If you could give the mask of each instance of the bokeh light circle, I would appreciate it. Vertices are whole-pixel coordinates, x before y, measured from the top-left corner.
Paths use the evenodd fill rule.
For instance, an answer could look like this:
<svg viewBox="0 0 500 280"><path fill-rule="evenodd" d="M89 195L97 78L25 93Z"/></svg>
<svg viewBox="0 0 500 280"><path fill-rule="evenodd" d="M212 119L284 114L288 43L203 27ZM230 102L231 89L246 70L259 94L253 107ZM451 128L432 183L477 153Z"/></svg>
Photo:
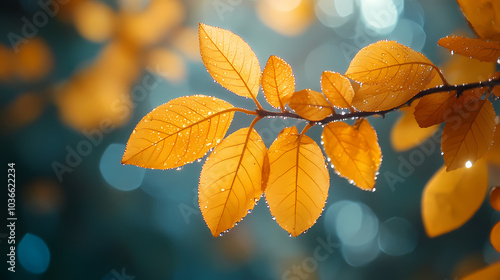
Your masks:
<svg viewBox="0 0 500 280"><path fill-rule="evenodd" d="M125 145L121 144L110 144L106 149L103 154L100 161L99 168L102 175L106 182L116 189L123 191L130 191L138 188L141 184L145 173L145 169L133 166L121 164L121 159L125 150Z"/></svg>
<svg viewBox="0 0 500 280"><path fill-rule="evenodd" d="M50 252L45 242L39 237L31 233L27 233L21 240L17 248L18 259L23 268L30 272L35 274L39 274L44 273L47 269L49 265L50 261Z"/></svg>
<svg viewBox="0 0 500 280"><path fill-rule="evenodd" d="M389 255L396 256L401 256L412 252L416 248L418 236L415 227L411 223L404 219L397 217L393 217L383 222L380 226L378 238L378 245L383 252Z"/></svg>

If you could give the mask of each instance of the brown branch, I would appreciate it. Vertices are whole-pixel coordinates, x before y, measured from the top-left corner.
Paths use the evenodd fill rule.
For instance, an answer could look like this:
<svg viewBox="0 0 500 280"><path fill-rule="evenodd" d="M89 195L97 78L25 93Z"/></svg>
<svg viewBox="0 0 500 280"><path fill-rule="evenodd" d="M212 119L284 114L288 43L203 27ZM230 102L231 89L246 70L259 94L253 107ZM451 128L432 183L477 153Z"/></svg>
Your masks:
<svg viewBox="0 0 500 280"><path fill-rule="evenodd" d="M320 121L310 122L312 124L324 125L332 122L363 118L371 116L379 115L383 117L388 113L399 109L404 106L411 105L412 102L425 96L441 92L445 92L456 91L457 97L460 97L464 91L476 88L488 87L490 91L494 86L500 86L500 78L494 79L480 82L457 85L443 85L421 91L401 105L390 109L379 111L358 111L342 114L334 114ZM303 119L302 117L289 111L277 112L256 109L255 111L259 117L275 117L288 118Z"/></svg>

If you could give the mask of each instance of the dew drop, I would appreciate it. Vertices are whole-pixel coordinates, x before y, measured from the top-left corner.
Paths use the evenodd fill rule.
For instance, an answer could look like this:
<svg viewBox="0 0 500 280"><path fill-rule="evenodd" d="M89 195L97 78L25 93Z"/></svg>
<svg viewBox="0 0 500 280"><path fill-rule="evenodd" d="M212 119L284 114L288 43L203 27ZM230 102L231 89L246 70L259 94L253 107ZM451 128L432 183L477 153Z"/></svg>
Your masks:
<svg viewBox="0 0 500 280"><path fill-rule="evenodd" d="M272 216L272 220L275 221L276 219L276 217L274 216Z"/></svg>
<svg viewBox="0 0 500 280"><path fill-rule="evenodd" d="M288 235L290 238L293 237L291 233L288 234Z"/></svg>
<svg viewBox="0 0 500 280"><path fill-rule="evenodd" d="M177 167L176 170L178 171L182 170L182 167Z"/></svg>

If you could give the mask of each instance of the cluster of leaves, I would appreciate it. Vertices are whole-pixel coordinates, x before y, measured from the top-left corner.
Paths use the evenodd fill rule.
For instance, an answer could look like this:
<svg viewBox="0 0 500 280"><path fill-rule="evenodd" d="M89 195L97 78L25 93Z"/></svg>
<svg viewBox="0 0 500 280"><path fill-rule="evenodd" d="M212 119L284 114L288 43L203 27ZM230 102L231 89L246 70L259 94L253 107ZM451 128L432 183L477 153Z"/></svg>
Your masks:
<svg viewBox="0 0 500 280"><path fill-rule="evenodd" d="M128 142L122 163L157 169L177 168L199 159L214 148L202 168L199 186L199 204L204 218L213 235L217 236L229 230L251 212L256 203L264 193L272 215L280 226L292 236L297 236L312 226L323 211L330 185L328 168L324 162L329 162L336 172L363 190L373 190L382 156L375 131L365 117L384 114L405 107L420 98L418 105L413 104L415 118L422 127L431 126L446 121L442 143L447 171L474 164L474 169L482 168L474 163L487 152L492 142L495 125L495 114L488 98L494 86L499 84L497 79L469 87L449 85L440 70L422 54L393 41L380 41L361 49L354 58L345 74L326 71L321 76L322 93L307 89L295 91L295 80L291 66L278 56L270 56L262 73L257 57L245 41L230 31L200 23L199 28L200 49L203 62L213 79L234 94L253 99L257 107L255 111L235 107L223 100L213 97L198 95L177 98L158 107L144 117L134 130ZM268 150L254 127L257 122L266 117L291 117L305 120L307 124L299 134L297 127L288 127L282 130ZM236 111L256 116L249 127L240 129L224 138ZM314 125L323 125L322 143L327 159L323 155L320 146L305 134ZM261 86L267 102L278 111L265 111L257 99ZM463 104L459 109L443 113L457 104ZM448 125L458 116L460 125ZM467 117L460 115L462 107L468 111ZM355 118L353 126L342 121ZM459 177L448 173L454 180Z"/></svg>

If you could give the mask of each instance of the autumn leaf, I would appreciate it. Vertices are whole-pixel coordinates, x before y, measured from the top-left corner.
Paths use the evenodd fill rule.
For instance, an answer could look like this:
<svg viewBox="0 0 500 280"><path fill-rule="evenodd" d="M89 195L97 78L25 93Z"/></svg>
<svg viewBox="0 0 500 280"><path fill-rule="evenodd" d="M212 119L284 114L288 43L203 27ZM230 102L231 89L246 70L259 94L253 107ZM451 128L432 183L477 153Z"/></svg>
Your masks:
<svg viewBox="0 0 500 280"><path fill-rule="evenodd" d="M224 137L231 123L234 113L233 106L225 101L214 97L199 95L193 95L174 99L156 108L145 116L138 124L129 138L125 152L122 159L122 164L130 164L146 168L165 169L179 167L203 157L208 151L216 146Z"/></svg>
<svg viewBox="0 0 500 280"><path fill-rule="evenodd" d="M269 104L275 108L281 108L282 112L295 90L295 78L291 66L282 59L276 56L271 56L268 61L263 71L262 78L262 86L265 97Z"/></svg>
<svg viewBox="0 0 500 280"><path fill-rule="evenodd" d="M325 151L335 169L341 176L346 178L363 190L373 190L376 178L381 161L382 156L375 130L374 130L366 119L361 119L351 126L344 122L333 122L326 125L323 130L322 139Z"/></svg>
<svg viewBox="0 0 500 280"><path fill-rule="evenodd" d="M354 91L352 86L350 80L344 76L338 73L329 71L324 71L321 76L321 87L324 94L329 102L335 107L340 108L346 109L351 107L354 95Z"/></svg>
<svg viewBox="0 0 500 280"><path fill-rule="evenodd" d="M476 100L466 105L449 117L446 121L442 136L441 144L444 161L448 171L463 167L467 165L472 164L485 155L492 143L495 127L495 113L492 105L489 100Z"/></svg>
<svg viewBox="0 0 500 280"><path fill-rule="evenodd" d="M500 3L496 0L457 0L472 29L480 38L490 40L500 41L500 26L497 24L500 20Z"/></svg>
<svg viewBox="0 0 500 280"><path fill-rule="evenodd" d="M201 171L199 189L199 204L204 220L215 237L230 229L251 211L263 192L263 167L267 152L265 145L260 136L254 129L243 128L226 137L214 150L207 159Z"/></svg>
<svg viewBox="0 0 500 280"><path fill-rule="evenodd" d="M483 89L473 89L464 91L462 100L457 100L456 95L456 91L441 92L425 96L419 100L419 102L415 109L414 114L417 121L421 127L427 127L444 122L446 117L453 112L453 106L457 104L463 107L463 101L470 96L478 93L482 93ZM479 82L490 76L495 70L495 63L482 62L462 56L451 56L449 60L441 67L441 69L448 82L452 84L459 84ZM443 83L438 80L431 82L434 87Z"/></svg>
<svg viewBox="0 0 500 280"><path fill-rule="evenodd" d="M500 42L483 40L483 39L461 37L459 36L449 36L442 38L438 41L438 45L446 48L457 54L476 59L480 61L489 62L495 62L499 59L500 55Z"/></svg>
<svg viewBox="0 0 500 280"><path fill-rule="evenodd" d="M495 250L500 253L500 222L497 222L492 229L490 235L490 241Z"/></svg>
<svg viewBox="0 0 500 280"><path fill-rule="evenodd" d="M278 224L292 236L298 236L314 224L323 210L328 195L329 181L329 174L325 164L325 160L320 148L312 139L305 135L299 135L295 127L289 127L282 130L269 149L270 173L268 185L265 192L266 197L271 213L275 217Z"/></svg>
<svg viewBox="0 0 500 280"><path fill-rule="evenodd" d="M367 46L359 51L351 62L345 74L349 78L361 83L362 85L355 93L352 103L353 106L362 111L377 111L390 109L394 107L402 105L419 92L424 89L439 71L424 55L394 41L380 41Z"/></svg>
<svg viewBox="0 0 500 280"><path fill-rule="evenodd" d="M309 89L305 89L300 91L295 92L290 99L289 104L290 108L294 110L299 116L310 121L319 121L334 113L333 107L325 98L321 93Z"/></svg>
<svg viewBox="0 0 500 280"><path fill-rule="evenodd" d="M392 128L391 133L391 143L396 151L403 151L408 150L415 147L419 145L436 133L439 128L439 125L435 125L424 128L420 127L415 118L414 113L415 108L418 104L418 100L413 102L411 106L406 108L402 108L401 110L403 114L400 118Z"/></svg>
<svg viewBox="0 0 500 280"><path fill-rule="evenodd" d="M240 37L230 31L200 23L199 28L200 50L203 62L210 75L220 84L227 89L238 95L250 98L256 100L260 84L260 76L261 72L259 62L255 54L247 43Z"/></svg>
<svg viewBox="0 0 500 280"><path fill-rule="evenodd" d="M475 212L479 209L487 193L488 185L487 167L484 161L478 161L469 168L463 168L448 172L444 165L429 181L424 190L422 198L422 216L424 225L426 232L429 237L435 237L451 231L461 226L472 217Z"/></svg>
<svg viewBox="0 0 500 280"><path fill-rule="evenodd" d="M462 280L496 280L498 279L498 275L500 275L500 261L497 262L492 264L484 268L474 272L461 279Z"/></svg>

